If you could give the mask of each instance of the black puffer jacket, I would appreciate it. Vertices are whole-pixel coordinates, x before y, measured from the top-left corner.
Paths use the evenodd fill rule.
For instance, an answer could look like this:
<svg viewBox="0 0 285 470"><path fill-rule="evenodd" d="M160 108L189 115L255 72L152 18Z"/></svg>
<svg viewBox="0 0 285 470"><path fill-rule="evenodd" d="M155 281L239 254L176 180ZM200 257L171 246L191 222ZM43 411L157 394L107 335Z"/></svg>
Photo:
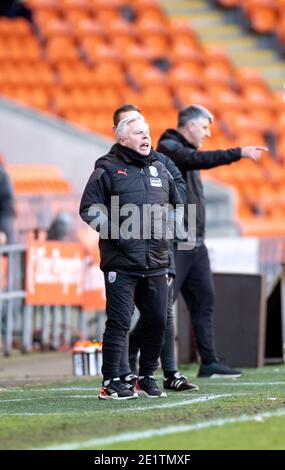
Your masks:
<svg viewBox="0 0 285 470"><path fill-rule="evenodd" d="M187 204L188 198L188 190L182 174L173 161L167 156L161 153L156 151L152 151L154 158L163 163L173 178L177 189L182 199L184 204ZM114 144L108 153L97 160L95 164L95 169L101 167L105 161L113 158L116 154L117 144ZM174 253L173 244L174 243L170 243L169 250L169 262L168 273L175 277L175 273L176 274Z"/></svg>
<svg viewBox="0 0 285 470"><path fill-rule="evenodd" d="M188 204L196 204L196 237L204 238L205 232L205 199L199 170L212 168L237 161L241 158L241 148L234 148L226 150L206 151L199 151L185 139L181 133L174 129L168 129L160 138L158 143L157 150L171 158L181 172L188 188ZM185 212L185 223L187 224L187 209ZM187 225L185 228L187 230Z"/></svg>
<svg viewBox="0 0 285 470"><path fill-rule="evenodd" d="M152 150L153 159L154 158L164 164L167 169L173 178L177 189L180 195L184 202L187 202L188 198L188 189L181 172L176 165L169 156L167 156L157 151ZM95 165L95 169L101 167L105 160L108 160L116 155L117 144L114 144L108 153L96 160Z"/></svg>
<svg viewBox="0 0 285 470"><path fill-rule="evenodd" d="M117 144L112 158L105 158L91 175L83 194L80 207L80 214L83 220L94 226L94 219L99 213L90 215L90 207L96 204L103 204L107 209L108 223L109 227L108 231L109 235L108 239L100 238L99 246L101 257L101 270L106 271L113 270L149 274L166 270L169 264L169 258L168 254L169 242L165 237L156 240L153 235L153 224L151 224L151 239L143 239L143 230L146 226L143 222L143 205L148 204L163 207L170 202L173 206L183 202L177 190L172 177L163 164L156 159L153 153L147 158L130 149ZM119 196L118 207L120 211L119 228L129 215L123 216L121 210L125 204L134 204L138 207L140 220L138 238L123 239L122 237L110 239L111 196ZM166 223L163 228L162 233L166 232Z"/></svg>
<svg viewBox="0 0 285 470"><path fill-rule="evenodd" d="M0 218L5 217L14 217L15 213L15 204L13 190L10 179L6 171L2 165L0 165Z"/></svg>

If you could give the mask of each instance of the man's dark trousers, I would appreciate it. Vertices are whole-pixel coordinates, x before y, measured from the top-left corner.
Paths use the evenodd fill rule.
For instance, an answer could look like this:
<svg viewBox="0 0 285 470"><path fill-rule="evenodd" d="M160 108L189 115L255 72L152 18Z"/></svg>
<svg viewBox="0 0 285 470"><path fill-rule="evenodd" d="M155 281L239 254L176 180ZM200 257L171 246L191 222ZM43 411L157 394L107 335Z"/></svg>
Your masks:
<svg viewBox="0 0 285 470"><path fill-rule="evenodd" d="M107 299L106 312L107 316L106 329L103 338L103 362L102 373L105 381L119 376L120 361L125 341L126 335L129 329L135 303L141 314L141 321L143 330L144 340L141 346L140 365L140 369L139 373L141 376L152 375L157 366L158 359L161 351L166 323L167 311L167 295L168 291L167 280L167 274L163 274L150 276L132 275L125 272L121 273L106 272L105 277L106 295Z"/></svg>
<svg viewBox="0 0 285 470"><path fill-rule="evenodd" d="M203 363L208 364L217 360L214 338L213 314L215 297L215 293L213 281L207 249L204 243L191 250L178 250L176 245L175 253L176 275L174 282L174 300L176 300L177 296L180 291L191 314L192 323L196 338L200 356Z"/></svg>

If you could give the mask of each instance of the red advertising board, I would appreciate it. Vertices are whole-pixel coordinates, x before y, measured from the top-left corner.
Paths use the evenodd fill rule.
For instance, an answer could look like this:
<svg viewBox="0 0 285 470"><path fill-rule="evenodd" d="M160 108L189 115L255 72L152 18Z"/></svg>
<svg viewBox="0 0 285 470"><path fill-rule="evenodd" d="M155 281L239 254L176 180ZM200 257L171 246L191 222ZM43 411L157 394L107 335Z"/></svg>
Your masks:
<svg viewBox="0 0 285 470"><path fill-rule="evenodd" d="M27 249L26 268L26 303L33 305L65 305L80 306L85 310L105 310L105 299L104 278L98 263L98 252L95 256L88 255L80 243L52 241L31 241L28 245Z"/></svg>

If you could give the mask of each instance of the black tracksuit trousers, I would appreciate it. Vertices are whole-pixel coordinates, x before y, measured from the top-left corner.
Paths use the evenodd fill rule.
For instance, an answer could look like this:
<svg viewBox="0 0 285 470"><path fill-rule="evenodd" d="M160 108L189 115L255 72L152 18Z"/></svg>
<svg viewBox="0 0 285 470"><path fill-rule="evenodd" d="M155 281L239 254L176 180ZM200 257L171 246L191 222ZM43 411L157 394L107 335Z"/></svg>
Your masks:
<svg viewBox="0 0 285 470"><path fill-rule="evenodd" d="M167 314L167 320L163 345L160 356L162 369L165 374L177 371L177 367L175 349L175 321L173 309L173 286L174 280L173 276L169 275ZM129 373L129 364L126 368L125 363L129 361L129 356L135 358L136 358L144 340L142 330L140 317L134 328L130 333L129 338L129 346L127 360L123 360L123 365L126 370L126 373ZM124 369L121 374L125 373Z"/></svg>
<svg viewBox="0 0 285 470"><path fill-rule="evenodd" d="M106 312L107 316L106 327L103 337L103 359L102 372L104 380L120 377L120 363L127 333L129 329L135 303L140 312L144 338L143 344L141 345L140 364L139 376L152 375L157 366L164 336L164 332L166 324L168 291L167 280L167 274L163 274L144 277L140 275L131 275L126 272L124 273L105 273L106 299L107 297Z"/></svg>
<svg viewBox="0 0 285 470"><path fill-rule="evenodd" d="M217 356L215 347L213 315L215 296L212 274L210 268L208 253L206 246L203 244L191 250L179 250L175 249L176 276L174 282L174 299L175 301L180 290L191 315L192 323L196 338L198 349L202 363L207 364L217 360Z"/></svg>

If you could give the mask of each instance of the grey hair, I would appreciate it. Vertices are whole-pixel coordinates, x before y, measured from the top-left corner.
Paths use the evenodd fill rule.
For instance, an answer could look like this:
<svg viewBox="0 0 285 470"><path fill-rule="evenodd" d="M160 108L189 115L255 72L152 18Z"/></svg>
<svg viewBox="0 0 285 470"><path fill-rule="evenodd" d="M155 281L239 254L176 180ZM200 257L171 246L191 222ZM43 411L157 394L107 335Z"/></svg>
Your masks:
<svg viewBox="0 0 285 470"><path fill-rule="evenodd" d="M119 138L125 135L126 131L126 127L131 123L135 121L145 121L143 117L138 112L134 111L134 114L120 121L117 127L116 126L115 135L117 143L119 139Z"/></svg>
<svg viewBox="0 0 285 470"><path fill-rule="evenodd" d="M201 118L207 118L211 124L214 120L214 117L212 113L206 108L200 105L192 105L182 110L178 113L178 128L184 127L189 121L195 121Z"/></svg>

